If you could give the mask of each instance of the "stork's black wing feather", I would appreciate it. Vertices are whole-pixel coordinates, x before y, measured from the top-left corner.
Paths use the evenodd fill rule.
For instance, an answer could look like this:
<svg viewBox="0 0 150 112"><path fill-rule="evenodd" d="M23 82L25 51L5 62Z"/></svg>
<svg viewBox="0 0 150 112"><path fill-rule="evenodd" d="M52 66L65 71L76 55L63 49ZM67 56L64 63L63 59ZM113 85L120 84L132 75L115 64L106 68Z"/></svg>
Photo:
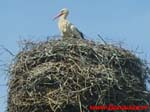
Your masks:
<svg viewBox="0 0 150 112"><path fill-rule="evenodd" d="M83 33L76 28L78 32L79 32L81 37L82 37L83 40L84 38L84 37Z"/></svg>
<svg viewBox="0 0 150 112"><path fill-rule="evenodd" d="M72 32L74 35L75 36L80 35L80 36L83 40L84 38L82 31L81 33L79 29L78 31L78 28L73 25L74 24L68 23L70 24L70 28Z"/></svg>
<svg viewBox="0 0 150 112"><path fill-rule="evenodd" d="M83 40L84 38L84 37L83 33L79 31L82 38Z"/></svg>

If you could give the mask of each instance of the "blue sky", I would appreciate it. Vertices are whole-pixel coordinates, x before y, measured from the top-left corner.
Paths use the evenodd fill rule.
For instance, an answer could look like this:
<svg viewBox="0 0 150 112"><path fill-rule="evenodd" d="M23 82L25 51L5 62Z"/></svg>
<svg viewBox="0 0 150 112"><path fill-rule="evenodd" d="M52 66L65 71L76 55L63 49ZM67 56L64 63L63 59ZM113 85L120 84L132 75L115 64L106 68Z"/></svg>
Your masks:
<svg viewBox="0 0 150 112"><path fill-rule="evenodd" d="M100 40L97 36L99 33L104 39L113 41L117 41L117 42L121 41L125 42L124 47L135 51L137 47L139 52L144 52L138 56L149 61L150 55L150 50L149 52L150 44L150 1L148 0L88 0L90 1L84 0L53 0L0 0L0 45L3 45L10 50L15 54L19 51L18 43L17 42L24 39L37 40L46 40L46 37L49 36L59 34L59 31L57 25L57 21L53 21L52 18L58 13L60 9L65 7L70 10L70 14L68 19L74 24L86 35L91 39L95 41L99 41ZM6 108L7 100L7 87L5 86L8 78L5 72L4 73L4 67L0 69L0 112L4 112ZM0 48L0 53L3 52L3 53L0 58L4 63L9 64L12 57L7 53L4 52Z"/></svg>

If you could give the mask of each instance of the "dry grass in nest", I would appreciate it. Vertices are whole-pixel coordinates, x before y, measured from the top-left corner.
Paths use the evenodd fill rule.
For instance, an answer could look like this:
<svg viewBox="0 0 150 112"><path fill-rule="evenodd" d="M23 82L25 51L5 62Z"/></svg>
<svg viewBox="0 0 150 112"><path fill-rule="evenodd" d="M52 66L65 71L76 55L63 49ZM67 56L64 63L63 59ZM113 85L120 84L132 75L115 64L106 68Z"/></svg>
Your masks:
<svg viewBox="0 0 150 112"><path fill-rule="evenodd" d="M90 112L87 106L94 105L105 105L109 104L120 105L145 105L149 103L147 99L147 93L143 91L145 91L144 80L145 72L144 65L141 60L134 55L129 51L119 47L112 45L97 44L97 43L86 40L74 39L70 39L66 40L49 40L45 42L40 42L36 43L32 42L26 42L22 50L16 56L10 70L9 94L8 105L8 112Z"/></svg>

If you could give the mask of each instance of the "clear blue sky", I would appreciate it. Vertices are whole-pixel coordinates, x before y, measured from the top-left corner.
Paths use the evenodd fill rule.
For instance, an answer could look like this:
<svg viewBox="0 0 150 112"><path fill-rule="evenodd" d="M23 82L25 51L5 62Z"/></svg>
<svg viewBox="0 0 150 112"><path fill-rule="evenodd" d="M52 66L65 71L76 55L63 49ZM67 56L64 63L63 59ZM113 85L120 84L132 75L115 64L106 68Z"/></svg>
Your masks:
<svg viewBox="0 0 150 112"><path fill-rule="evenodd" d="M52 35L59 34L59 31L57 27L57 21L53 21L52 18L57 14L60 9L65 7L70 10L69 20L74 24L85 34L95 41L100 40L97 36L98 33L102 35L106 40L123 41L125 42L125 47L131 50L135 50L138 46L139 47L138 51L142 51L144 53L138 56L142 58L149 59L150 57L150 0L73 0L15 0L0 0L0 45L3 45L10 50L15 54L19 51L17 42L21 39L45 40L47 36ZM4 112L6 108L7 100L7 87L5 86L7 77L3 70L4 69L0 69L0 112ZM0 60L3 60L6 64L10 63L11 57L8 53L3 53L3 55L0 55ZM1 54L1 48L0 51Z"/></svg>

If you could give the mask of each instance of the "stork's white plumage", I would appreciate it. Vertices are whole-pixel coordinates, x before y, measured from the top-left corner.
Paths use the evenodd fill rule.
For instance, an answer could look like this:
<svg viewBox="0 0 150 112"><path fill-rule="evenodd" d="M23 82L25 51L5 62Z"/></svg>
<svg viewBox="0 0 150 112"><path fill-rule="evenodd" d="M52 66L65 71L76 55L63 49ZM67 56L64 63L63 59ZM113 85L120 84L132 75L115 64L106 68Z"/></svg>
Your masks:
<svg viewBox="0 0 150 112"><path fill-rule="evenodd" d="M69 13L69 10L65 8L63 9L62 9L58 15L53 19L55 19L59 18L58 25L59 29L61 32L62 37L66 37L64 38L69 37L80 38L84 39L82 32L81 32L71 23L67 20L67 17Z"/></svg>

